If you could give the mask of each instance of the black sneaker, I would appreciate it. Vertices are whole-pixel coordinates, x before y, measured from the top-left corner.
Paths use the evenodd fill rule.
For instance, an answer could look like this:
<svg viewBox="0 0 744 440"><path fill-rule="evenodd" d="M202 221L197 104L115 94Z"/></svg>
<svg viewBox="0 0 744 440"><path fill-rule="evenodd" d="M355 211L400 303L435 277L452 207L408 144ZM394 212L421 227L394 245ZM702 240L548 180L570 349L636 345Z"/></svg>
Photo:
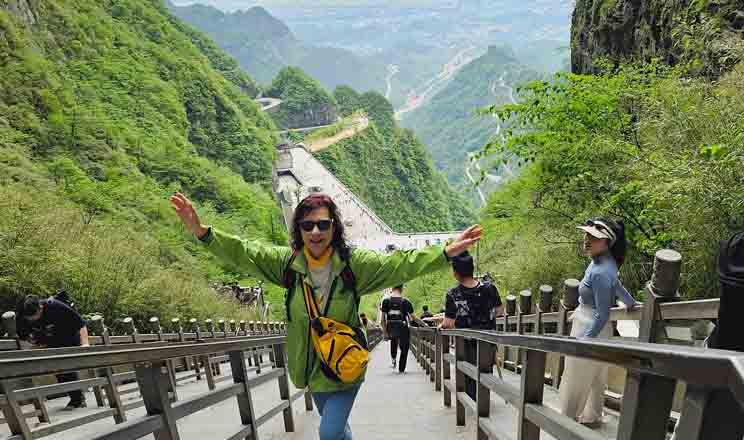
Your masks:
<svg viewBox="0 0 744 440"><path fill-rule="evenodd" d="M65 411L71 411L77 409L86 408L88 404L84 401L82 402L70 402L62 409Z"/></svg>

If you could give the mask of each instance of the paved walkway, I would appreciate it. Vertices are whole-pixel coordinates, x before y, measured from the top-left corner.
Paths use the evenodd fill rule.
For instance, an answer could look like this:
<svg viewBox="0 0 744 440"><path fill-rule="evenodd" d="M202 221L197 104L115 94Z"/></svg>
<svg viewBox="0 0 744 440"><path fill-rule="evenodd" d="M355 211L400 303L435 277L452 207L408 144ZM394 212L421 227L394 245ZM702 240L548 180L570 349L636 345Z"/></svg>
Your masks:
<svg viewBox="0 0 744 440"><path fill-rule="evenodd" d="M466 427L455 426L455 408L444 408L441 392L435 392L433 385L413 356L409 353L408 372L402 375L391 369L387 342L382 342L372 353L367 379L360 392L350 420L355 440L400 440L423 437L428 440L472 440L475 435L475 416L468 414ZM225 438L236 430L239 424L237 404L233 398L196 413L178 422L182 439L214 439ZM258 430L261 440L317 440L319 419L316 411L307 412L301 398L293 404L296 429L295 433L285 433L281 415L275 416ZM502 430L503 439L516 439L516 410L492 393L491 417ZM110 417L69 431L43 438L66 440L89 439L115 425ZM251 390L257 415L262 415L280 400L276 381L271 381ZM60 412L61 407L68 399L58 399L48 403L52 421L58 423L73 417L80 417L98 410L93 408L71 412ZM194 381L178 386L179 397L183 399L207 391L206 381ZM602 432L606 438L615 438L617 426L616 414L607 414ZM547 404L555 408L557 401L557 392L546 385L544 399ZM520 377L505 370L504 380L518 387ZM143 407L128 412L129 421L145 415ZM8 438L7 425L0 426L0 438ZM88 395L88 403L95 405L93 395ZM218 388L232 382L226 381L218 384ZM541 438L553 439L544 432ZM229 374L229 367L223 366L225 374ZM132 399L138 394L130 394Z"/></svg>

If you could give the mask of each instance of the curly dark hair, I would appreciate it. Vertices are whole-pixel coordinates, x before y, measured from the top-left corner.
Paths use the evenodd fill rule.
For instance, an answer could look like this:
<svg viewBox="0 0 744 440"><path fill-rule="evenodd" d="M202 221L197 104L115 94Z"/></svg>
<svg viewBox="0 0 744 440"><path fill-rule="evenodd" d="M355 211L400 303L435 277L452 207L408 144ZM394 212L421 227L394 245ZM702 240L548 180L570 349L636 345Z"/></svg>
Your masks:
<svg viewBox="0 0 744 440"><path fill-rule="evenodd" d="M301 230L299 224L302 219L312 211L319 208L324 207L328 209L333 221L334 233L332 238L331 245L344 259L348 258L350 252L350 248L346 241L345 234L345 230L338 207L329 195L320 193L316 193L308 196L299 203L294 211L291 235L292 241L292 248L297 251L301 250L304 246Z"/></svg>

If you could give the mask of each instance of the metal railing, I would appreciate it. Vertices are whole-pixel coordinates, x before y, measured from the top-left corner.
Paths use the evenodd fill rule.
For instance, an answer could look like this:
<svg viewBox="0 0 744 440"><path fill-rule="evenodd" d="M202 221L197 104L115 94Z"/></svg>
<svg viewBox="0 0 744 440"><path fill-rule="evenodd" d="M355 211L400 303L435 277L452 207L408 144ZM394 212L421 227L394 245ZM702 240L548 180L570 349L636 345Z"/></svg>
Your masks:
<svg viewBox="0 0 744 440"><path fill-rule="evenodd" d="M713 394L728 390L739 404L744 406L744 354L691 346L655 343L666 339L665 326L684 320L712 319L717 317L717 305L715 300L680 302L677 296L681 258L676 252L662 251L657 254L654 276L647 287L646 301L641 310L629 312L613 309L612 320L639 320L640 327L638 341L623 339L576 339L565 336L569 333L571 310L576 307L578 282L569 279L558 312L545 312L551 301L541 300L536 313L526 313L533 303L526 291L519 305L507 303L508 316L498 319L496 330L442 330L434 328L412 328L412 349L437 391L442 391L444 406L451 406L454 395L457 426L465 425L466 407L477 415L477 439L499 439L515 437L490 418L491 392L495 393L516 409L518 414L516 438L520 440L535 440L543 430L560 439L603 439L602 435L543 404L543 393L546 383L559 387L562 368L549 369L550 355L560 364L564 355L608 363L626 369L626 375L617 438L625 440L660 440L666 438L677 381L687 384L679 420L678 440L701 440L721 437L705 428L703 422L717 410L710 398ZM521 374L520 387L512 385L491 372L496 358L501 358L502 365ZM466 393L466 377L473 379L477 388L475 400ZM476 352L475 359L466 359L466 344ZM543 298L553 291L542 288ZM512 361L507 360L509 352L516 355ZM545 334L552 323L551 336Z"/></svg>

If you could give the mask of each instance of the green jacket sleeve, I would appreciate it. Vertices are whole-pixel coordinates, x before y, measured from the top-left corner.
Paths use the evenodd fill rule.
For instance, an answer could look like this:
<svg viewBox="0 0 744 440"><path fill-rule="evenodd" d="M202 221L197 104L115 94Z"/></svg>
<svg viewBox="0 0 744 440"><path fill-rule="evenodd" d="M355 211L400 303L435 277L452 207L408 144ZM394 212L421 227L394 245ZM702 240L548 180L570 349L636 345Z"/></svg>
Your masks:
<svg viewBox="0 0 744 440"><path fill-rule="evenodd" d="M387 255L363 249L353 249L350 265L356 279L358 295L369 294L405 283L422 275L448 267L448 260L444 252L444 246L430 246L419 250L397 251Z"/></svg>
<svg viewBox="0 0 744 440"><path fill-rule="evenodd" d="M207 237L202 239L207 249L221 260L231 266L240 273L256 277L277 285L282 285L286 267L292 254L292 250L288 247L284 247L266 244L259 241L245 240L210 227Z"/></svg>

